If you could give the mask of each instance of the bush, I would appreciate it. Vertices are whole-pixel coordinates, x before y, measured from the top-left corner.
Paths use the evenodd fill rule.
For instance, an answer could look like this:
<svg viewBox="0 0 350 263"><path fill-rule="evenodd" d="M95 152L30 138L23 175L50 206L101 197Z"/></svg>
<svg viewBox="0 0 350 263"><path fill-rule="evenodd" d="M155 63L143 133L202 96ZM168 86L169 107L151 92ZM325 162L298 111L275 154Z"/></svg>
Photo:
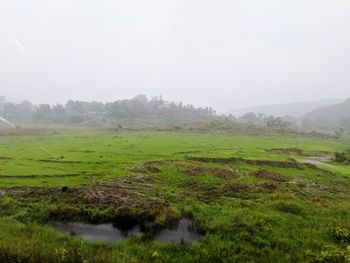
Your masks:
<svg viewBox="0 0 350 263"><path fill-rule="evenodd" d="M338 227L337 227L333 229L333 238L337 241L341 243L350 243L350 230L346 228Z"/></svg>
<svg viewBox="0 0 350 263"><path fill-rule="evenodd" d="M334 160L337 162L345 163L344 162L350 163L350 150L348 150L344 152L336 152L334 156Z"/></svg>

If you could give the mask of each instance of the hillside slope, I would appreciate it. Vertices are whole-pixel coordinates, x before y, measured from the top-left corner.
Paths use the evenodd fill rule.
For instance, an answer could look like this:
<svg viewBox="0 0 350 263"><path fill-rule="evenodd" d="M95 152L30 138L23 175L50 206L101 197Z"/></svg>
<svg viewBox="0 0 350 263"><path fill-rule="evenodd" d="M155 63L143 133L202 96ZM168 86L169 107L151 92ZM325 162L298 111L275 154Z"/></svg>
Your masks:
<svg viewBox="0 0 350 263"><path fill-rule="evenodd" d="M285 104L267 105L252 107L237 109L233 110L227 113L238 117L248 112L260 113L264 113L268 115L272 115L278 117L288 116L295 117L301 117L311 111L318 108L332 105L337 104L343 101L339 99L329 99L327 100L304 102L291 103Z"/></svg>
<svg viewBox="0 0 350 263"><path fill-rule="evenodd" d="M304 116L303 119L304 124L307 125L319 128L337 128L350 129L350 97L348 99L341 103L334 105L315 109Z"/></svg>

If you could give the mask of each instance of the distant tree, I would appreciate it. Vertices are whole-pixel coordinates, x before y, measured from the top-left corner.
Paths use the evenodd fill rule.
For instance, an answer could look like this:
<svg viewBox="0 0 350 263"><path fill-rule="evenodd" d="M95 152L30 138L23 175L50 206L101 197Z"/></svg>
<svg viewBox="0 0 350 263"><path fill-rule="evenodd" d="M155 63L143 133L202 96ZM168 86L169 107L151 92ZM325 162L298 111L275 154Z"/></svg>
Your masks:
<svg viewBox="0 0 350 263"><path fill-rule="evenodd" d="M52 115L51 106L48 104L41 104L34 110L33 115L33 119L36 121L43 122L52 121Z"/></svg>
<svg viewBox="0 0 350 263"><path fill-rule="evenodd" d="M3 114L6 119L14 121L17 120L18 116L18 113L17 108L15 104L11 102L6 102L3 107Z"/></svg>
<svg viewBox="0 0 350 263"><path fill-rule="evenodd" d="M17 109L17 120L23 122L28 122L32 120L33 106L34 105L30 102L26 100L25 100L20 103L21 104L16 105Z"/></svg>
<svg viewBox="0 0 350 263"><path fill-rule="evenodd" d="M254 114L256 113L250 112L249 112L239 117L239 121L245 123L250 123L257 124L261 122L260 118L259 117Z"/></svg>
<svg viewBox="0 0 350 263"><path fill-rule="evenodd" d="M66 109L63 105L59 104L53 106L51 112L51 119L56 122L61 123L63 123L67 121L67 114Z"/></svg>
<svg viewBox="0 0 350 263"><path fill-rule="evenodd" d="M0 96L0 112L2 112L4 105L6 102L6 97L2 96Z"/></svg>
<svg viewBox="0 0 350 263"><path fill-rule="evenodd" d="M276 128L282 130L283 130L287 129L291 127L291 123L283 121L283 119L281 118L276 118L274 119L269 121L267 124L268 127Z"/></svg>

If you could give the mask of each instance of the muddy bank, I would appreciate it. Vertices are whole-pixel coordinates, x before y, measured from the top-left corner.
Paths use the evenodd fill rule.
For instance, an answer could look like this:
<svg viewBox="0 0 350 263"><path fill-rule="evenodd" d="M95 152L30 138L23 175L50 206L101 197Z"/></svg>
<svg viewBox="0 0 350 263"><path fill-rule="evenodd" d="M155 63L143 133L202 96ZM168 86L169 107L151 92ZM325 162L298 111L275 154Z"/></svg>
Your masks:
<svg viewBox="0 0 350 263"><path fill-rule="evenodd" d="M187 155L186 159L188 160L207 163L216 163L229 164L234 163L241 162L252 165L261 166L267 166L283 168L288 168L305 169L305 167L303 164L299 163L293 159L288 160L286 161L268 160L250 159L246 159L239 157L218 158L204 157L188 157Z"/></svg>
<svg viewBox="0 0 350 263"><path fill-rule="evenodd" d="M20 202L25 202L29 199L35 202L45 202L45 208L47 217L44 220L80 221L94 223L101 223L112 222L120 224L135 224L147 220L155 222L159 225L165 225L170 223L179 219L180 215L172 210L169 203L158 194L157 184L156 180L149 176L143 175L125 177L115 180L97 182L93 184L77 186L49 187L19 187L3 188L4 195L14 198Z"/></svg>
<svg viewBox="0 0 350 263"><path fill-rule="evenodd" d="M267 149L264 151L271 153L277 154L296 155L308 157L313 157L311 156L320 157L332 157L334 154L334 152L328 151L317 151L307 150L303 150L299 148L289 147L291 148L277 148Z"/></svg>

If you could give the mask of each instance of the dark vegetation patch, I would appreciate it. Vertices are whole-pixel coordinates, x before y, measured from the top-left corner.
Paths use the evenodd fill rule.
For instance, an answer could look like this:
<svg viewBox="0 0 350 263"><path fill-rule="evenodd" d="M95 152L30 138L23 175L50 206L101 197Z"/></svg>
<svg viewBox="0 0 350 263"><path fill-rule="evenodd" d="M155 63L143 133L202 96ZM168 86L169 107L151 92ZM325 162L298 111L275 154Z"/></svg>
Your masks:
<svg viewBox="0 0 350 263"><path fill-rule="evenodd" d="M186 197L192 197L203 202L208 203L216 202L218 200L223 197L231 197L247 199L254 199L259 188L252 184L244 184L236 183L225 185L217 185L206 183L199 182L196 180L187 180L180 183L181 187L189 191L185 191Z"/></svg>
<svg viewBox="0 0 350 263"><path fill-rule="evenodd" d="M4 156L0 156L0 160L11 160L14 158Z"/></svg>
<svg viewBox="0 0 350 263"><path fill-rule="evenodd" d="M304 212L303 208L295 204L291 203L279 202L281 203L276 204L276 209L282 212L289 213L297 215L302 215Z"/></svg>
<svg viewBox="0 0 350 263"><path fill-rule="evenodd" d="M74 164L102 164L107 162L102 162L98 161L94 162L82 161L77 161L63 160L63 158L59 159L38 159L37 161L41 162L52 163L57 163Z"/></svg>
<svg viewBox="0 0 350 263"><path fill-rule="evenodd" d="M350 243L350 230L349 228L341 227L335 227L332 232L332 235L335 240L340 243Z"/></svg>
<svg viewBox="0 0 350 263"><path fill-rule="evenodd" d="M233 194L240 193L248 192L256 188L254 185L246 184L241 184L235 183L237 184L231 184L224 187L223 192L224 194L229 195Z"/></svg>
<svg viewBox="0 0 350 263"><path fill-rule="evenodd" d="M84 153L94 153L97 151L89 150L70 150L69 152Z"/></svg>
<svg viewBox="0 0 350 263"><path fill-rule="evenodd" d="M251 175L257 178L258 178L275 181L278 182L286 182L287 180L287 179L278 173L270 171L264 170L260 170L258 171L251 174Z"/></svg>
<svg viewBox="0 0 350 263"><path fill-rule="evenodd" d="M192 197L200 201L207 203L209 203L217 201L222 195L222 189L220 186L207 183L203 183L196 180L185 180L181 182L180 183L180 187L184 188L186 190L184 198Z"/></svg>
<svg viewBox="0 0 350 263"><path fill-rule="evenodd" d="M198 165L192 165L191 167L186 170L185 169L185 174L189 176L199 176L204 175L208 173L208 169L205 167Z"/></svg>
<svg viewBox="0 0 350 263"><path fill-rule="evenodd" d="M350 164L350 150L346 150L348 151L340 152L336 152L334 155L334 159L336 162Z"/></svg>

